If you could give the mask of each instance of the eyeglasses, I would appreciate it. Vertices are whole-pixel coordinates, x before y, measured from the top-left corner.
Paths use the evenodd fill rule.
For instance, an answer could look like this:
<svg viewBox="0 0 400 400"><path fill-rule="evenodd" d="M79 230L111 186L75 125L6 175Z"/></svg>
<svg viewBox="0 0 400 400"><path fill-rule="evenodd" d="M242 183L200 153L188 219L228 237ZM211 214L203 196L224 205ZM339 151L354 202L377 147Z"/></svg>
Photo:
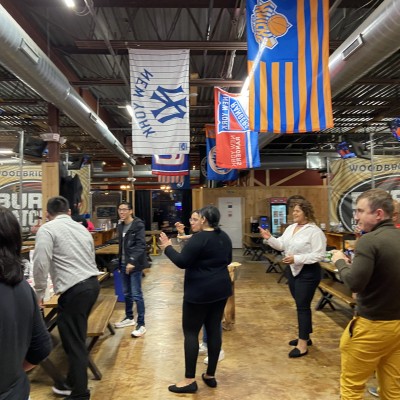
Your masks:
<svg viewBox="0 0 400 400"><path fill-rule="evenodd" d="M127 208L126 208L118 208L118 211L121 212L127 212L131 210Z"/></svg>
<svg viewBox="0 0 400 400"><path fill-rule="evenodd" d="M190 218L189 221L191 223L195 223L200 221L200 219L196 218L198 219L194 218Z"/></svg>

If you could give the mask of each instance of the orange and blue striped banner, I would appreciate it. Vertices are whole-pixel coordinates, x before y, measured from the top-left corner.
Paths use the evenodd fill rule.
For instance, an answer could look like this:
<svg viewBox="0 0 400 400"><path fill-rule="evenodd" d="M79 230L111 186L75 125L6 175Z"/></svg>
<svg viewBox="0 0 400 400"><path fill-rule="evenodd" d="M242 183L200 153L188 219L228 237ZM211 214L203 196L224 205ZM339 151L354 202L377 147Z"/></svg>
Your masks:
<svg viewBox="0 0 400 400"><path fill-rule="evenodd" d="M333 120L329 71L328 67L329 57L329 0L297 0L289 1L277 0L273 1L247 0L248 70L254 72L250 80L249 93L249 119L250 129L259 132L292 133L317 131L333 127ZM254 61L259 58L259 63Z"/></svg>

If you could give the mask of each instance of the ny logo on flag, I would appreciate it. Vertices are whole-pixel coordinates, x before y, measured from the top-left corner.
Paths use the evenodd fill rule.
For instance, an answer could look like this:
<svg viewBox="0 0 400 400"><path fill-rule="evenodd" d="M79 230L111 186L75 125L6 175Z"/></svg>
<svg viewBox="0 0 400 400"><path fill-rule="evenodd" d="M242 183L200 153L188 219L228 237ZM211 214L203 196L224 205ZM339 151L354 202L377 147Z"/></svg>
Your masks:
<svg viewBox="0 0 400 400"><path fill-rule="evenodd" d="M285 15L276 12L277 5L271 1L265 1L259 0L257 5L255 5L251 19L251 28L254 34L256 40L260 45L264 42L266 48L273 49L278 43L277 37L284 36L292 26L288 21Z"/></svg>
<svg viewBox="0 0 400 400"><path fill-rule="evenodd" d="M158 85L157 89L151 97L151 99L156 100L165 105L156 110L151 111L154 116L160 123L164 123L172 119L177 118L183 119L186 113L181 108L187 108L186 96L183 90L181 85L175 89L168 89ZM175 101L168 94L177 94L181 92L184 96ZM168 114L161 117L159 118L160 113L166 114ZM168 109L170 109L170 114L167 113Z"/></svg>

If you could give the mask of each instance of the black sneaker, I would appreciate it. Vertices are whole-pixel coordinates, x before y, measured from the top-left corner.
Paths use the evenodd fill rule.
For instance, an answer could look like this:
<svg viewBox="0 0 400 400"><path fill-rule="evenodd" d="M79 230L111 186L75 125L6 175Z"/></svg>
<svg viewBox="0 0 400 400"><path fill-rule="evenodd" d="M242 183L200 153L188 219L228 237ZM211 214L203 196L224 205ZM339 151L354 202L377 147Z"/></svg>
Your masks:
<svg viewBox="0 0 400 400"><path fill-rule="evenodd" d="M63 383L57 382L59 383L55 383L55 384L52 388L54 394L62 396L67 396L71 395L72 390L65 382Z"/></svg>

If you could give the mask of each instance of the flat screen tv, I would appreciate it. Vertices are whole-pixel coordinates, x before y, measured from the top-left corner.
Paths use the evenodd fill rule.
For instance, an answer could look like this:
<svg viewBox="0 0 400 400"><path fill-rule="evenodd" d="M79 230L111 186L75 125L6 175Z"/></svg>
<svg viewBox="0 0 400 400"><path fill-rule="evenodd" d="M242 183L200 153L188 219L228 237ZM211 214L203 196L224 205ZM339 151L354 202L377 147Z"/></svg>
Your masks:
<svg viewBox="0 0 400 400"><path fill-rule="evenodd" d="M38 158L42 158L42 156L47 146L47 142L39 138L35 138L30 136L25 136L24 138L23 151L23 155L26 156ZM20 140L19 138L18 144L14 147L13 151L19 154L20 148Z"/></svg>

